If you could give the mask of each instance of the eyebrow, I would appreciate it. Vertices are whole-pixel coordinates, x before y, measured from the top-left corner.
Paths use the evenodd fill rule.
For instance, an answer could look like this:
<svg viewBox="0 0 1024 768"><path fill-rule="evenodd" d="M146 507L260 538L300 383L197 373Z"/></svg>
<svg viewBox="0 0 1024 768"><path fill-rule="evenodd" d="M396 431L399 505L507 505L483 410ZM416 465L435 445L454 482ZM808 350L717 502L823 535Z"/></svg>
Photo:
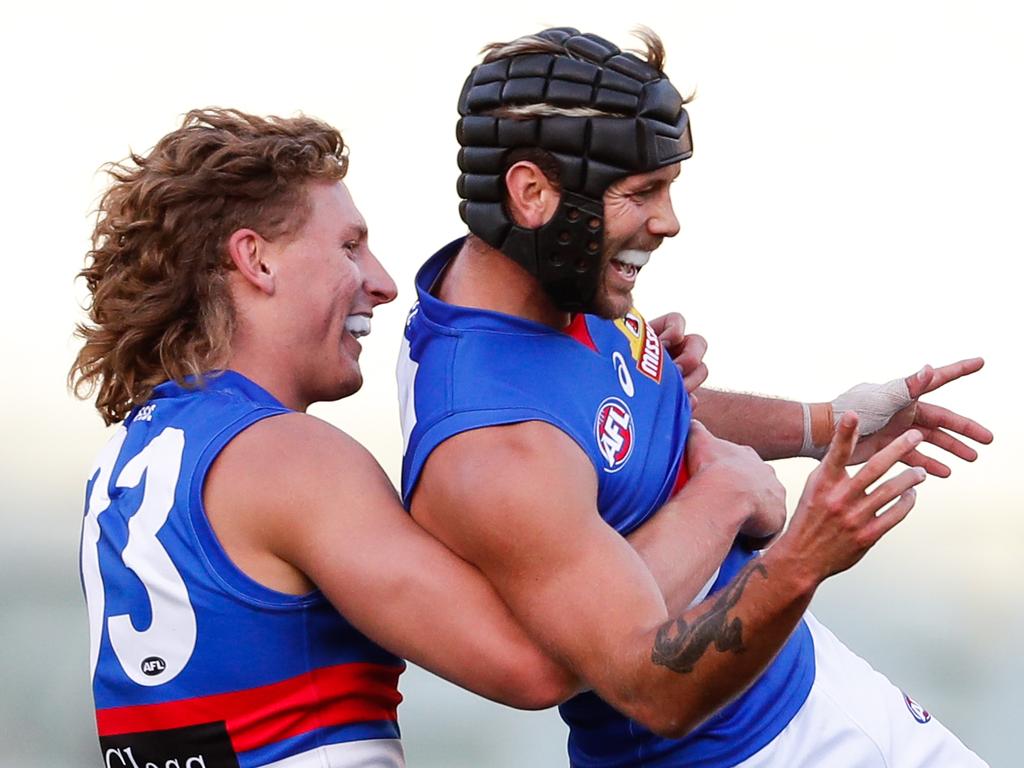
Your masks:
<svg viewBox="0 0 1024 768"><path fill-rule="evenodd" d="M357 224L347 226L343 232L343 240L360 239L360 240L368 238L368 229L365 221L361 221Z"/></svg>

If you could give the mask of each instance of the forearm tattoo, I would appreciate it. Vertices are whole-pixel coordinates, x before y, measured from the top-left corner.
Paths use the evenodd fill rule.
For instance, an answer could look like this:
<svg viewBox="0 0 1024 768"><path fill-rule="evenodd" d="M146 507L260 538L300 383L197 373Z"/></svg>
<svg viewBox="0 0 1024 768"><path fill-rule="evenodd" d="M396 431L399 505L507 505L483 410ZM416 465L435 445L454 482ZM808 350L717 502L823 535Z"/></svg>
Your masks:
<svg viewBox="0 0 1024 768"><path fill-rule="evenodd" d="M690 673L712 643L719 652L731 651L741 654L745 649L742 637L743 624L739 617L729 618L728 613L739 600L749 579L756 571L763 577L767 577L767 568L755 559L715 596L715 602L711 609L690 624L682 618L670 620L659 629L654 644L651 658L653 662L681 674Z"/></svg>

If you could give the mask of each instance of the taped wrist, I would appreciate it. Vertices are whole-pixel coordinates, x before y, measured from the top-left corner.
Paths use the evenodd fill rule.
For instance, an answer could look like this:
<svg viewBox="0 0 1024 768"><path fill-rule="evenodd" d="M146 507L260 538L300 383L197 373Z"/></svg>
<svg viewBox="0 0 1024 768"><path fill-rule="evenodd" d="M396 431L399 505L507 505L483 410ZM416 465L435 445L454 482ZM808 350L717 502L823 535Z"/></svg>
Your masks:
<svg viewBox="0 0 1024 768"><path fill-rule="evenodd" d="M833 416L833 403L801 403L803 411L803 439L799 455L821 459L827 450L835 425L839 420Z"/></svg>
<svg viewBox="0 0 1024 768"><path fill-rule="evenodd" d="M881 384L861 383L841 394L829 403L802 404L804 415L804 432L800 455L821 458L826 451L835 428L844 413L852 410L858 414L858 434L862 436L872 434L886 426L895 414L913 402L904 378L899 378Z"/></svg>

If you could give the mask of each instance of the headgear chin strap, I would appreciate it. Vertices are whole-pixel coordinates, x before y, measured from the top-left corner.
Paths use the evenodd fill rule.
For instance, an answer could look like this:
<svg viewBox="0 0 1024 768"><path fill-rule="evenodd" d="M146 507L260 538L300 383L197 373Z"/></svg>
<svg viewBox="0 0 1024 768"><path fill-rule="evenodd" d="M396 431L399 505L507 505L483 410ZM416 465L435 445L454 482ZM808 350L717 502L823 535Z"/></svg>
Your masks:
<svg viewBox="0 0 1024 768"><path fill-rule="evenodd" d="M679 93L660 71L598 36L569 28L552 28L539 33L539 37L561 45L565 51L515 55L479 65L472 70L460 95L457 137L460 144L458 193L463 199L459 211L470 231L535 275L558 306L566 311L586 311L596 292L602 265L603 228L603 194L611 183L626 176L648 172L690 158L692 147L688 116ZM562 193L559 207L548 222L535 230L518 226L509 218L503 203L507 153L520 147L546 150L559 165ZM495 116L498 109L540 104L559 109L587 108L604 114L592 116L544 115Z"/></svg>

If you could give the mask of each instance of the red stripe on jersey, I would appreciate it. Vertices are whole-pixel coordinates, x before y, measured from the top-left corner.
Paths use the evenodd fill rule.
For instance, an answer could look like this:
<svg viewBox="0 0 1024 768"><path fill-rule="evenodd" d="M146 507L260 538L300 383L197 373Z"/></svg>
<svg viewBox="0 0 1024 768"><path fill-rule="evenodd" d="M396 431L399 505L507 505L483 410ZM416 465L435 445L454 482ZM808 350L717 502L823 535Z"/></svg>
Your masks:
<svg viewBox="0 0 1024 768"><path fill-rule="evenodd" d="M592 338L586 323L586 319L584 313L578 313L573 315L571 322L564 330L565 333L578 341L592 350L598 352L597 346Z"/></svg>
<svg viewBox="0 0 1024 768"><path fill-rule="evenodd" d="M672 496L679 492L681 488L685 485L689 478L687 467L685 451L683 457L681 458L677 476L672 492Z"/></svg>
<svg viewBox="0 0 1024 768"><path fill-rule="evenodd" d="M236 752L248 751L323 727L362 722L397 719L397 707L402 698L396 687L401 667L362 663L351 663L318 669L280 682L256 688L162 703L97 710L98 735L106 736L183 727L203 723L224 721Z"/></svg>

